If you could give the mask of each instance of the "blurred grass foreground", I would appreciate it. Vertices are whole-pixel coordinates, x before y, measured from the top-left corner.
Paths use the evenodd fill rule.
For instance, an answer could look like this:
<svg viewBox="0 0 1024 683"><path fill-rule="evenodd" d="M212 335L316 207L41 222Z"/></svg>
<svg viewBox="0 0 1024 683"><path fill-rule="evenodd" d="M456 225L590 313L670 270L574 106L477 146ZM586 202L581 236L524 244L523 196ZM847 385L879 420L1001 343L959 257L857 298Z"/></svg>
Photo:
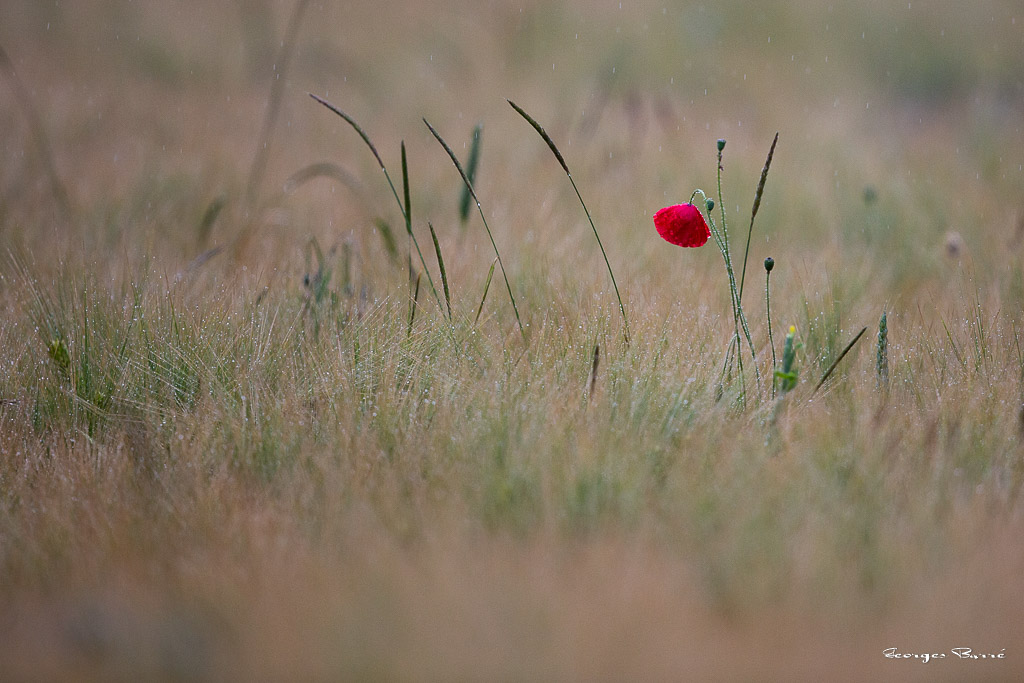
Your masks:
<svg viewBox="0 0 1024 683"><path fill-rule="evenodd" d="M626 1L170 2L9 0L0 6L0 680L1018 680L1023 676L1024 476L1024 273L1024 12L1018 2L703 3ZM701 188L716 199L716 140L724 138L723 197L736 269L764 157L777 130L780 135L752 237L743 300L754 354L744 341L745 385L722 371L735 326L721 255L712 248L676 249L658 238L651 216ZM785 392L772 399L764 259L772 256L771 311L776 355L792 327ZM505 98L528 110L557 145L596 225L593 231L558 160ZM469 211L460 174L422 121L429 120L470 174L481 212ZM347 122L306 96L318 94L357 121L375 153ZM868 330L817 392L815 386L862 327Z"/></svg>

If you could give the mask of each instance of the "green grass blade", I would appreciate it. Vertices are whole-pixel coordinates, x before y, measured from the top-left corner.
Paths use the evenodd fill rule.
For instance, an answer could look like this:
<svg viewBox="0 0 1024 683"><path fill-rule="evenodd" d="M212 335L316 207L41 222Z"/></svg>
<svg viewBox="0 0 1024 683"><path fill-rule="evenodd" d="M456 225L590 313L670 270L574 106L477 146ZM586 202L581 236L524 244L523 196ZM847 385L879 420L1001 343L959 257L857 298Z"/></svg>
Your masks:
<svg viewBox="0 0 1024 683"><path fill-rule="evenodd" d="M571 176L569 169L561 153L552 139L541 125L520 107L511 100L507 100L514 110L522 116L538 133L547 144L561 166L567 175Z"/></svg>
<svg viewBox="0 0 1024 683"><path fill-rule="evenodd" d="M380 235L382 243L389 258L393 262L397 262L398 258L398 250L396 240L389 224L382 218L378 218L373 221Z"/></svg>
<svg viewBox="0 0 1024 683"><path fill-rule="evenodd" d="M469 155L467 163L467 175L471 183L475 182L482 142L482 134L483 124L478 122L473 131ZM463 225L468 221L471 205L471 196L468 187L463 186L460 198L459 207L459 212L460 220Z"/></svg>
<svg viewBox="0 0 1024 683"><path fill-rule="evenodd" d="M386 168L378 151L364 130L347 114L327 101L312 93L308 93L312 98L345 120L360 136L371 151L381 168L386 172Z"/></svg>
<svg viewBox="0 0 1024 683"><path fill-rule="evenodd" d="M496 257L492 262L486 279L481 299L474 321L474 326L477 324L487 297L487 296L494 272L496 264L498 260Z"/></svg>
<svg viewBox="0 0 1024 683"><path fill-rule="evenodd" d="M359 186L358 181L344 169L338 165L330 162L318 162L306 166L293 173L286 181L283 186L283 193L292 194L301 186L317 178L324 177L329 178L352 190L356 190Z"/></svg>
<svg viewBox="0 0 1024 683"><path fill-rule="evenodd" d="M411 287L413 270L412 263L412 233L411 210L410 189L406 151L404 140L401 143L401 164L404 202L404 208L403 212L407 233L409 237L408 262L409 282Z"/></svg>
<svg viewBox="0 0 1024 683"><path fill-rule="evenodd" d="M449 320L453 319L452 318L451 301L448 281L441 250L437 236L432 224L428 221L428 225L434 245L439 267L448 313Z"/></svg>
<svg viewBox="0 0 1024 683"><path fill-rule="evenodd" d="M868 327L864 326L860 331L844 349L826 371L812 393L812 395L820 389L831 375L838 365L853 347L861 338L865 333Z"/></svg>
<svg viewBox="0 0 1024 683"><path fill-rule="evenodd" d="M411 335L413 325L417 306L420 287L421 273L417 273L415 280L414 291L413 295L410 301L410 312L407 330L407 336Z"/></svg>

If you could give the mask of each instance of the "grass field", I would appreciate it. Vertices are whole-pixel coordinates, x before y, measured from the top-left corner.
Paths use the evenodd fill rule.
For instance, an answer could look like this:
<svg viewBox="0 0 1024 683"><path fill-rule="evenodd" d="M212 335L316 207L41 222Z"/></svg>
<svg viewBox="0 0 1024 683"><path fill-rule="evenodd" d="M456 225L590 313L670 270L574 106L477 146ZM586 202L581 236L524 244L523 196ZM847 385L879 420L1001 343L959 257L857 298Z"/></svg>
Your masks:
<svg viewBox="0 0 1024 683"><path fill-rule="evenodd" d="M163 2L10 0L0 7L0 405L0 680L1020 680L1024 675L1024 350L1024 75L1024 14L1018 2L697 3L632 1ZM775 131L780 134L754 226L742 300L757 360L743 341L744 374L723 371L735 328L723 257L713 244L682 250L658 238L651 216L702 189L726 211L735 277L739 278L755 189ZM770 255L774 352L794 327L796 387L773 398L763 260ZM521 104L556 142L601 237L629 319L629 342L606 264L579 199L549 147L505 99ZM482 212L459 216L463 181L424 117L467 164L475 125L482 123L475 187ZM356 130L306 93L344 109L370 137L396 189ZM878 324L887 315L887 380L879 374ZM868 330L818 391L814 387L862 327ZM930 661L885 657L884 650L945 655ZM716 140L726 139L719 201ZM442 253L452 312L446 305L437 253ZM961 659L954 647L1003 658ZM406 236L405 205L422 259Z"/></svg>

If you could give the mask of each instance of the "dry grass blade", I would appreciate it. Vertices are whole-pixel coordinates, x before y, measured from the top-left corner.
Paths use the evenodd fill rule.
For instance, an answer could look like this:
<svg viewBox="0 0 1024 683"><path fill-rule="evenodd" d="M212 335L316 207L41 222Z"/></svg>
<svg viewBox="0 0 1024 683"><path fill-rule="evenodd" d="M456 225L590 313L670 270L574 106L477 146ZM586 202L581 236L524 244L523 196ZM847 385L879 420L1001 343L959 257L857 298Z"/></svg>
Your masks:
<svg viewBox="0 0 1024 683"><path fill-rule="evenodd" d="M302 16L310 0L297 0L288 24L280 53L275 62L275 77L272 82L268 106L259 138L255 157L251 168L247 185L247 196L250 201L254 199L265 171L269 155L271 135L279 113L285 84L287 70L294 48L298 31Z"/></svg>
<svg viewBox="0 0 1024 683"><path fill-rule="evenodd" d="M775 135L761 173L759 181L754 198L746 245L739 292L739 298L741 301L744 288L745 278L745 274L749 252L753 226L761 201L766 180L770 167L778 140L779 134L778 131Z"/></svg>
<svg viewBox="0 0 1024 683"><path fill-rule="evenodd" d="M812 395L820 389L828 379L842 360L866 332L867 328L865 325L844 349L836 359L825 372L812 393Z"/></svg>
<svg viewBox="0 0 1024 683"><path fill-rule="evenodd" d="M476 202L479 214L481 218L496 255L496 259L501 270L507 289L521 335L525 342L526 336L515 299L498 248L488 225L478 197L468 176L451 148L429 122L424 118L423 120L429 130L445 150L457 169L471 195Z"/></svg>
<svg viewBox="0 0 1024 683"><path fill-rule="evenodd" d="M437 236L432 224L428 220L428 225L434 245L439 267L445 299L447 306L449 320L453 319L452 318L451 301L448 281L441 250Z"/></svg>

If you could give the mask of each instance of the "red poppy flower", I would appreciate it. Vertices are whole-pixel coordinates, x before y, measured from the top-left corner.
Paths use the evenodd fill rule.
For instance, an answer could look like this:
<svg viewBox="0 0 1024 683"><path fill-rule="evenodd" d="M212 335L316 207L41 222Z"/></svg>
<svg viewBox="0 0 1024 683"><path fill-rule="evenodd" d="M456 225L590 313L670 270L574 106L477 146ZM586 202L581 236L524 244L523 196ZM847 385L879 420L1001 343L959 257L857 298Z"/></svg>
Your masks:
<svg viewBox="0 0 1024 683"><path fill-rule="evenodd" d="M655 215L653 219L658 232L661 237L672 244L682 247L699 247L705 244L710 236L710 231L699 209L692 204L688 203L661 208Z"/></svg>

